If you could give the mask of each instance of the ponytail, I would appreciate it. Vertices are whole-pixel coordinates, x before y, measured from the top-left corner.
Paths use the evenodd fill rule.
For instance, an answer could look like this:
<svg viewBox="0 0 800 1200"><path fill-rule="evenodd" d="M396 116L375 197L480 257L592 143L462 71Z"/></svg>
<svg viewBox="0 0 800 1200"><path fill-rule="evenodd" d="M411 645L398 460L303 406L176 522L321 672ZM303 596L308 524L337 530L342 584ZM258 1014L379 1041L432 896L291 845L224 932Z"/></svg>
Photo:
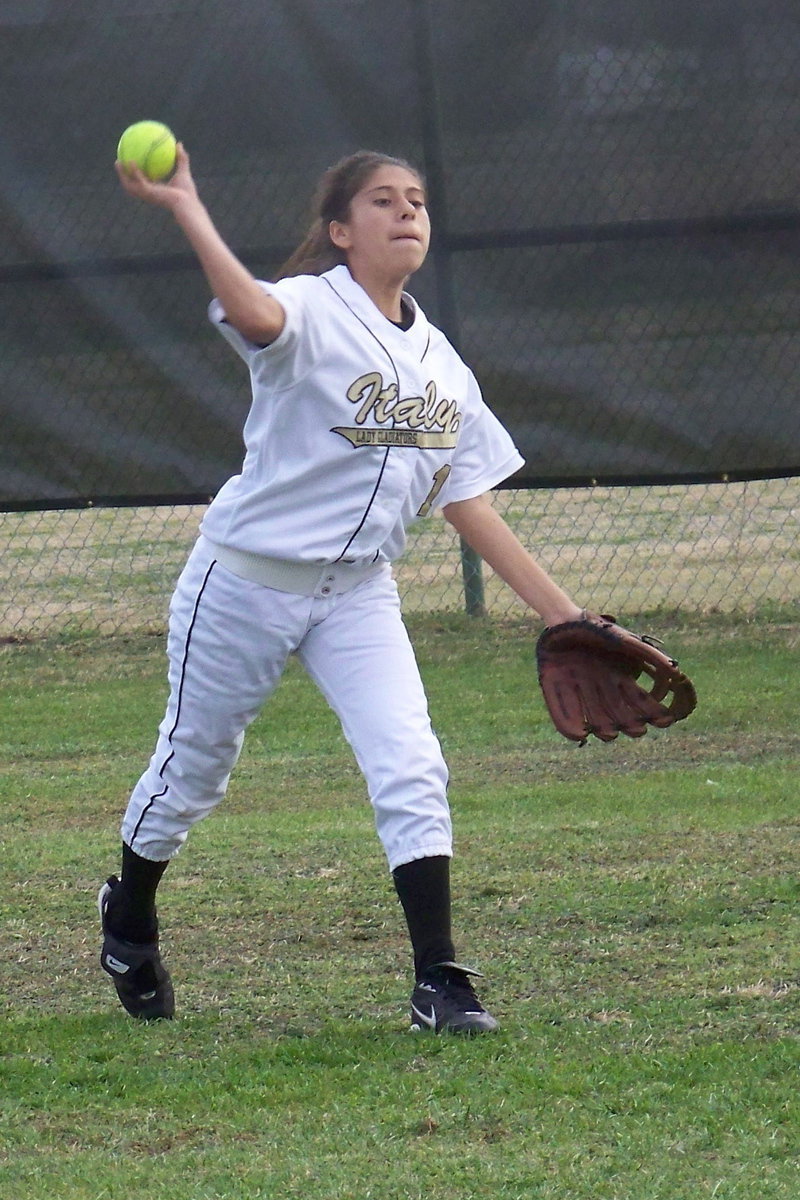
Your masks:
<svg viewBox="0 0 800 1200"><path fill-rule="evenodd" d="M313 222L302 241L281 268L275 280L287 277L307 274L318 275L346 261L345 253L333 244L329 236L328 224L319 216Z"/></svg>

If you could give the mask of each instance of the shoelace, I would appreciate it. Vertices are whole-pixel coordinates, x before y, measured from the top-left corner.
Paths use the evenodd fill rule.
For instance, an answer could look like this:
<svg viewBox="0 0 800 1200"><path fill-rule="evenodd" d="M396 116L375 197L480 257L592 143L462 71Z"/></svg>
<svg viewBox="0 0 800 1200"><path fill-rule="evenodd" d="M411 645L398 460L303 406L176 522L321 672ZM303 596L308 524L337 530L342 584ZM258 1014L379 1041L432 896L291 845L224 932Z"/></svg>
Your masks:
<svg viewBox="0 0 800 1200"><path fill-rule="evenodd" d="M460 994L470 1003L476 1005L479 1010L481 1008L469 976L461 972L445 968L431 977L431 982L435 984L440 983L452 991Z"/></svg>

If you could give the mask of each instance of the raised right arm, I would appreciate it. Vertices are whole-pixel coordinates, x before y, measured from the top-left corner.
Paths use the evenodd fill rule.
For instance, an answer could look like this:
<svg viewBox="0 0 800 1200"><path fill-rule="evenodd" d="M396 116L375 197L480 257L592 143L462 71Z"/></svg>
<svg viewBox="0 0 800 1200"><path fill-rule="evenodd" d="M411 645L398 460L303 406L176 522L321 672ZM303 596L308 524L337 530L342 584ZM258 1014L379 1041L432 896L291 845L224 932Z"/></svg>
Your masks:
<svg viewBox="0 0 800 1200"><path fill-rule="evenodd" d="M219 300L227 319L244 337L258 345L268 345L278 337L284 327L285 313L280 303L264 291L249 271L233 253L221 237L200 198L191 174L189 155L179 143L177 153L177 168L169 181L164 183L150 181L137 167L116 162L116 170L123 188L129 195L170 211L195 252L214 296Z"/></svg>

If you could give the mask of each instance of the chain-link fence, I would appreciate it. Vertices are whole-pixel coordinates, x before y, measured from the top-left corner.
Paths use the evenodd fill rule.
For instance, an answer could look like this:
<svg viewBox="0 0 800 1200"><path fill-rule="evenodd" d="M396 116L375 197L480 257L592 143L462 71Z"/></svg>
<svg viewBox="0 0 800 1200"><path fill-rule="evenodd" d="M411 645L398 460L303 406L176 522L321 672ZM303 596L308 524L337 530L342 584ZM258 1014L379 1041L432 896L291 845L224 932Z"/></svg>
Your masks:
<svg viewBox="0 0 800 1200"><path fill-rule="evenodd" d="M11 115L0 141L0 508L0 638L162 628L167 597L196 531L199 507L239 466L248 393L239 362L205 324L206 284L175 225L122 195L110 166L117 138L128 123L147 116L168 122L189 147L200 190L226 239L257 275L268 279L303 233L308 195L323 168L363 145L408 157L427 172L435 240L412 289L429 315L458 344L527 462L496 502L542 563L578 599L620 613L648 608L757 611L798 601L796 542L800 464L800 212L797 201L800 154L800 11L795 0L671 0L512 0L494 7L481 0L140 0L0 0L0 110ZM407 611L462 609L464 593L458 541L439 518L422 521L397 572ZM514 598L486 572L485 605L493 614L515 612Z"/></svg>
<svg viewBox="0 0 800 1200"><path fill-rule="evenodd" d="M691 612L785 612L800 601L800 550L798 546L800 478L691 486L500 491L494 501L517 533L548 571L579 601L619 614L654 610ZM202 508L173 506L0 514L0 641L77 634L121 634L164 630L169 593L195 536ZM465 610L464 576L457 538L443 519L435 516L419 523L396 572L406 612ZM519 615L522 609L514 594L485 568L485 604L492 617Z"/></svg>

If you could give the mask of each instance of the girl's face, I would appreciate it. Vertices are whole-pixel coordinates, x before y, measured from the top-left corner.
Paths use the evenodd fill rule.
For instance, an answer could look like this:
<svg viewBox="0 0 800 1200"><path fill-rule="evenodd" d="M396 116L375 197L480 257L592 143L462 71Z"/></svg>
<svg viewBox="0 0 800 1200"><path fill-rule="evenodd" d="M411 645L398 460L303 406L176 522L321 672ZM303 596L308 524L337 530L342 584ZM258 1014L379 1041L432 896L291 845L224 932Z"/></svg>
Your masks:
<svg viewBox="0 0 800 1200"><path fill-rule="evenodd" d="M347 220L343 222L332 221L328 230L333 243L345 252L351 270L356 278L363 274L393 282L404 280L421 266L427 254L430 238L430 225L422 183L416 175L402 167L384 164L376 170L352 199Z"/></svg>

